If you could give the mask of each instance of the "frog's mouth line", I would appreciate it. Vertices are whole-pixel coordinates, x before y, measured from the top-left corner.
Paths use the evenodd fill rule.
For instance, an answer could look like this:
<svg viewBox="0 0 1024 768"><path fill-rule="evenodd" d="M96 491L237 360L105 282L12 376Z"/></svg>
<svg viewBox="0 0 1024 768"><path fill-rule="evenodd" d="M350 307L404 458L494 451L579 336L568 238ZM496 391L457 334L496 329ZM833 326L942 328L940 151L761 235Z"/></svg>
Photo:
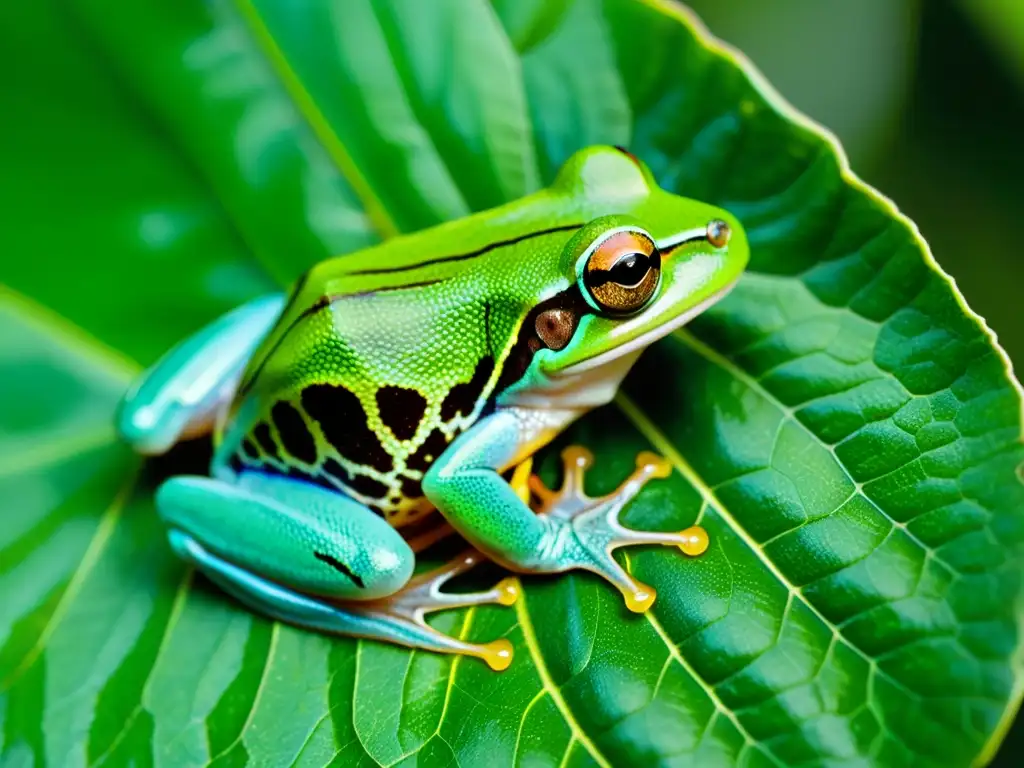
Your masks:
<svg viewBox="0 0 1024 768"><path fill-rule="evenodd" d="M552 374L552 378L575 375L593 370L632 353L637 353L654 342L681 327L726 296L739 282L738 278L731 283L692 308L663 325L654 328L621 345L590 358L581 361Z"/></svg>

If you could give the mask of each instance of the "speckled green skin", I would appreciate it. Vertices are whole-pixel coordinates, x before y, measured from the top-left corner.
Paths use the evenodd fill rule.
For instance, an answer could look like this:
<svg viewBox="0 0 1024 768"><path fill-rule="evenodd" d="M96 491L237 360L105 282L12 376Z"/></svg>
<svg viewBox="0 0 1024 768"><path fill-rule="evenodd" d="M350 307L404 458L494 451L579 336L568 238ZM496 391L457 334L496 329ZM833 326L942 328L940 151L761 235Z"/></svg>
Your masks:
<svg viewBox="0 0 1024 768"><path fill-rule="evenodd" d="M626 591L609 552L623 537L601 508L574 520L532 512L499 473L523 460L585 411L608 401L639 351L722 296L738 278L748 259L743 231L727 212L659 190L646 167L621 150L597 146L572 156L551 187L514 203L320 264L303 277L283 306L278 296L248 305L170 353L127 399L121 415L121 431L141 449L159 453L178 437L214 422L216 451L210 478L174 478L162 487L156 500L178 550L256 608L297 623L445 650L438 638L366 627L332 606L334 618L309 618L320 606L314 595L351 600L379 599L400 589L411 573L414 555L395 530L436 508L470 542L488 556L516 570L552 572L578 567L601 572ZM662 250L661 282L647 304L627 316L602 311L580 279L594 240L620 227L641 227ZM563 308L575 318L570 340L557 350L540 343L532 325L539 308ZM728 244L717 248L702 236L709 220L727 221L734 233ZM174 398L183 388L190 390L188 407Z"/></svg>

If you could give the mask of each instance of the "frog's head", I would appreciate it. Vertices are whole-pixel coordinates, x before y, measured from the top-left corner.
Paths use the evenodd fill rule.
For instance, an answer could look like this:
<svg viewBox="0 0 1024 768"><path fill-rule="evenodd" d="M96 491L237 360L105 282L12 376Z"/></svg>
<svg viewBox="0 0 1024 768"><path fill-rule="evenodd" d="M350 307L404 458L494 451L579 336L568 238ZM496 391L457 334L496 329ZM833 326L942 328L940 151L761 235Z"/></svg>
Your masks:
<svg viewBox="0 0 1024 768"><path fill-rule="evenodd" d="M566 195L588 220L564 247L556 271L570 282L567 291L537 307L530 320L537 350L534 360L532 388L548 390L568 389L588 379L605 378L599 371L619 370L622 374L645 347L689 321L727 293L735 285L749 260L748 244L739 222L725 210L660 190L648 168L623 149L593 146L574 155L561 170L551 191Z"/></svg>

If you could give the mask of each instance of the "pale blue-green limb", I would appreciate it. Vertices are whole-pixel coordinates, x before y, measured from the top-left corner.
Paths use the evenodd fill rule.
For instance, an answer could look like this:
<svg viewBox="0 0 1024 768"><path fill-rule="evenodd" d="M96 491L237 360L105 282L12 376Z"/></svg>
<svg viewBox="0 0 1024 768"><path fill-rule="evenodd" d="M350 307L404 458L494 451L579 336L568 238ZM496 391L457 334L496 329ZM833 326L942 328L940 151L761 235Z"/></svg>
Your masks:
<svg viewBox="0 0 1024 768"><path fill-rule="evenodd" d="M479 645L445 635L427 625L424 614L438 610L491 603L509 606L518 597L518 583L507 578L488 591L465 594L444 593L440 589L450 578L469 569L483 558L471 551L438 570L410 580L414 563L413 550L387 522L366 507L338 493L299 480L253 472L241 472L235 484L204 477L177 477L164 482L157 494L157 509L169 528L169 538L174 551L243 603L269 616L293 624L341 635L367 637L434 651L478 656L495 669L504 669L512 659L512 647L506 639Z"/></svg>
<svg viewBox="0 0 1024 768"><path fill-rule="evenodd" d="M594 461L591 453L576 445L563 451L565 474L561 490L549 491L535 476L530 479L530 488L541 503L535 514L498 472L513 459L528 417L512 409L496 412L459 437L429 470L422 485L429 499L467 540L493 560L520 572L560 572L573 569L589 570L605 578L623 593L627 607L636 613L648 610L657 595L653 588L637 581L617 563L611 553L619 547L640 544L658 544L678 547L687 555L700 555L709 546L706 532L696 525L679 532L640 531L627 528L618 521L622 511L650 479L666 477L672 469L666 460L646 451L638 454L635 471L613 493L593 499L584 493L584 474Z"/></svg>
<svg viewBox="0 0 1024 768"><path fill-rule="evenodd" d="M209 429L218 410L231 399L240 376L253 352L270 330L283 309L285 297L279 293L255 299L224 315L174 347L141 376L137 384L127 393L119 411L117 424L119 432L138 452L151 455L163 453L180 440L200 435Z"/></svg>

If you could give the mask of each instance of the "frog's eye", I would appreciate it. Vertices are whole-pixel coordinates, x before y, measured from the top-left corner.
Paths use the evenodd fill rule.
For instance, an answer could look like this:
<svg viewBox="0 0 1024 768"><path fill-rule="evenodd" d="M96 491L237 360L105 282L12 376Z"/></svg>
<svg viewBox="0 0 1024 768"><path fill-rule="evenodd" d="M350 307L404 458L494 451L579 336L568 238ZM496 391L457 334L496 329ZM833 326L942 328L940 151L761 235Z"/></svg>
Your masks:
<svg viewBox="0 0 1024 768"><path fill-rule="evenodd" d="M646 305L656 291L659 283L661 270L661 255L652 238L642 230L628 229L616 231L604 236L592 245L581 275L584 288L598 309L615 314L633 313Z"/></svg>

